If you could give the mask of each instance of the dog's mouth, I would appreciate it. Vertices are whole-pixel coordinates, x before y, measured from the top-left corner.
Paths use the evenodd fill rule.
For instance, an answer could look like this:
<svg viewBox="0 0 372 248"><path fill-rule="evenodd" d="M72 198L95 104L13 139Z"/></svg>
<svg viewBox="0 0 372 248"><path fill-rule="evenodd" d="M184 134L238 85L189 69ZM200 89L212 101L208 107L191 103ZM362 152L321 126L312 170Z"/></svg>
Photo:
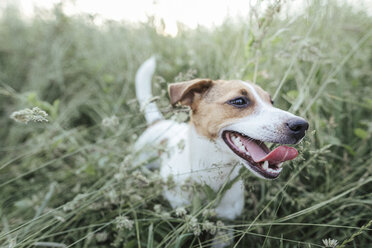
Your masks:
<svg viewBox="0 0 372 248"><path fill-rule="evenodd" d="M273 179L277 178L282 170L282 166L283 162L294 159L298 154L297 150L295 148L282 145L277 147L271 151L264 143L263 141L253 139L245 135L235 131L224 131L222 134L223 139L228 146L233 152L246 161L250 169L267 179Z"/></svg>

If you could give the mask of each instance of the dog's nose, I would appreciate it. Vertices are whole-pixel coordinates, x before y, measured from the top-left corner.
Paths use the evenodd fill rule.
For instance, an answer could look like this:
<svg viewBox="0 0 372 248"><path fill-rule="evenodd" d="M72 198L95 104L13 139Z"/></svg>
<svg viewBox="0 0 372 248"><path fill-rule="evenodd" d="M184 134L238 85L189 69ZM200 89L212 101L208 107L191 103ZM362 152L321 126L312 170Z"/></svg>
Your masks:
<svg viewBox="0 0 372 248"><path fill-rule="evenodd" d="M286 124L291 135L297 140L299 140L305 136L305 131L308 129L309 125L307 121L301 118L296 118L289 120Z"/></svg>

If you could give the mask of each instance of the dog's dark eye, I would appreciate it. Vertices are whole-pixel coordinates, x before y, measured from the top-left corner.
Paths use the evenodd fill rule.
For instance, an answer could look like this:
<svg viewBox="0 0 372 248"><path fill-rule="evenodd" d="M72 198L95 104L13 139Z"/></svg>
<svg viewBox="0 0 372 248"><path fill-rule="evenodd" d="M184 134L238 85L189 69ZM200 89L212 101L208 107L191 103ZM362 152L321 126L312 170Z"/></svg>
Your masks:
<svg viewBox="0 0 372 248"><path fill-rule="evenodd" d="M239 108L243 108L249 105L249 99L245 97L239 97L228 101L229 104Z"/></svg>

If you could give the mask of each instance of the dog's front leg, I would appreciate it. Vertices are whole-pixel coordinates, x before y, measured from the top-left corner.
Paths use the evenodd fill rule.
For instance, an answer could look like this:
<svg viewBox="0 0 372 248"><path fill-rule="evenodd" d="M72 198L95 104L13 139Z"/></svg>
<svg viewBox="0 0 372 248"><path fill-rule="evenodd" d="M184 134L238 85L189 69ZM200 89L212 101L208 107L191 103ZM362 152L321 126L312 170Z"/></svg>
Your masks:
<svg viewBox="0 0 372 248"><path fill-rule="evenodd" d="M226 191L222 197L220 202L216 208L215 211L216 209L217 216L223 219L233 220L238 216L240 215L243 209L244 205L244 185L242 180L238 180L237 182L233 184L231 188Z"/></svg>
<svg viewBox="0 0 372 248"><path fill-rule="evenodd" d="M244 186L242 180L238 180L237 182L233 184L231 188L226 191L222 197L220 202L217 206L215 210L218 217L227 221L228 222L233 220L241 214L244 206ZM229 245L233 242L233 229L225 229L218 231L213 241L212 246L216 248L220 248L225 247Z"/></svg>

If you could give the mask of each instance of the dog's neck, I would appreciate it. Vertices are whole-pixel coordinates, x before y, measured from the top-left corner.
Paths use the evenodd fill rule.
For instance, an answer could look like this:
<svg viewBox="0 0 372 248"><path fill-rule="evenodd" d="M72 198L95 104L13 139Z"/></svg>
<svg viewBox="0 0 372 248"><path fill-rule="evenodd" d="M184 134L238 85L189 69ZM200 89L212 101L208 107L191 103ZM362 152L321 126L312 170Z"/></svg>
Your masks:
<svg viewBox="0 0 372 248"><path fill-rule="evenodd" d="M215 190L218 190L225 182L229 181L237 176L241 166L236 159L227 149L223 149L218 141L211 140L197 133L194 124L190 122L188 146L189 146L190 171L199 171L201 181L203 181Z"/></svg>

